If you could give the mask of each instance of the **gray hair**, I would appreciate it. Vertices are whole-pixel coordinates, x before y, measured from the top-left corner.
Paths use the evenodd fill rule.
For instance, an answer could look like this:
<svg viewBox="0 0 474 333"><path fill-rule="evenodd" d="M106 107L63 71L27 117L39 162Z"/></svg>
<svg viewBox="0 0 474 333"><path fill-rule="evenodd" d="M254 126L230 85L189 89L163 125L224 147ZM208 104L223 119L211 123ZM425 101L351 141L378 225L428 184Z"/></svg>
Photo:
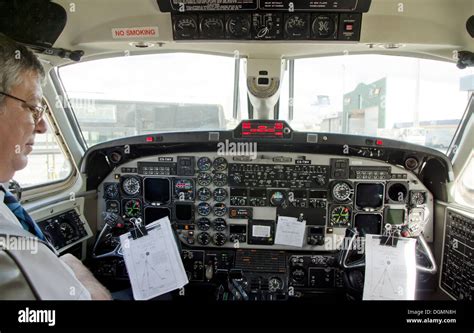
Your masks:
<svg viewBox="0 0 474 333"><path fill-rule="evenodd" d="M37 74L40 81L44 81L45 73L44 69L39 60L31 50L11 40L0 34L0 92L9 93L13 87L22 83L22 74L26 72L33 72ZM6 96L0 95L0 104L2 104L5 97Z"/></svg>

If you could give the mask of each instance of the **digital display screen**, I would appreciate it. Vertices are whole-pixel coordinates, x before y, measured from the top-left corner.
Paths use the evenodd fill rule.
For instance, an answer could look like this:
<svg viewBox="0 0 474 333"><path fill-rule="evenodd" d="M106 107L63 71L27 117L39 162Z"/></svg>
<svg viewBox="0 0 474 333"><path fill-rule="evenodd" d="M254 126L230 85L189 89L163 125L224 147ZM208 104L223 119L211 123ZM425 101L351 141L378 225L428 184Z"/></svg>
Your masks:
<svg viewBox="0 0 474 333"><path fill-rule="evenodd" d="M357 214L355 217L355 226L357 230L363 238L367 234L381 234L381 223L382 219L381 215L377 214Z"/></svg>
<svg viewBox="0 0 474 333"><path fill-rule="evenodd" d="M151 223L167 216L171 219L170 209L162 207L157 208L153 207L147 207L145 210L145 224L149 224Z"/></svg>
<svg viewBox="0 0 474 333"><path fill-rule="evenodd" d="M262 198L266 198L266 190L262 189L250 189L249 192L249 196L251 197Z"/></svg>
<svg viewBox="0 0 474 333"><path fill-rule="evenodd" d="M284 122L278 121L243 121L240 128L242 138L291 138L291 131Z"/></svg>
<svg viewBox="0 0 474 333"><path fill-rule="evenodd" d="M175 212L176 220L181 221L191 221L193 218L193 213L194 215L193 209L193 205L188 203L176 203L175 206Z"/></svg>
<svg viewBox="0 0 474 333"><path fill-rule="evenodd" d="M405 210L403 209L392 209L390 208L386 210L385 215L385 221L386 223L395 225L404 224L405 216Z"/></svg>
<svg viewBox="0 0 474 333"><path fill-rule="evenodd" d="M317 198L326 199L327 197L327 191L315 190L310 190L309 193L309 197L312 198Z"/></svg>
<svg viewBox="0 0 474 333"><path fill-rule="evenodd" d="M194 198L194 184L193 180L189 179L175 179L174 182L174 187L175 197L180 200L193 200Z"/></svg>
<svg viewBox="0 0 474 333"><path fill-rule="evenodd" d="M230 234L245 234L246 232L246 226L244 225L231 225L230 224L229 229Z"/></svg>
<svg viewBox="0 0 474 333"><path fill-rule="evenodd" d="M274 244L275 224L274 220L249 220L248 225L248 231L250 235L248 240L248 244L272 245Z"/></svg>
<svg viewBox="0 0 474 333"><path fill-rule="evenodd" d="M356 205L360 208L378 208L382 207L383 203L384 186L382 184L366 183L368 184L362 183L357 184L356 201Z"/></svg>
<svg viewBox="0 0 474 333"><path fill-rule="evenodd" d="M245 197L247 196L247 189L241 189L231 188L230 191L230 196L234 196Z"/></svg>
<svg viewBox="0 0 474 333"><path fill-rule="evenodd" d="M168 179L154 178L146 178L144 182L144 197L147 202L160 203L165 203L169 202L170 198L170 183Z"/></svg>

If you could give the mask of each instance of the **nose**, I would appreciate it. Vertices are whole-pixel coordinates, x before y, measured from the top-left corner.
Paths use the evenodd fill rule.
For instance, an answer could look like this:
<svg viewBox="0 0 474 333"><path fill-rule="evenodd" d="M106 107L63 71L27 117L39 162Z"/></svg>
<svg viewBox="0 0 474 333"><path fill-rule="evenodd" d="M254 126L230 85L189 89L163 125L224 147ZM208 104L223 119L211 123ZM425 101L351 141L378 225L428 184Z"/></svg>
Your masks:
<svg viewBox="0 0 474 333"><path fill-rule="evenodd" d="M47 132L48 127L44 117L42 117L36 125L35 128L35 133L39 134L43 134Z"/></svg>

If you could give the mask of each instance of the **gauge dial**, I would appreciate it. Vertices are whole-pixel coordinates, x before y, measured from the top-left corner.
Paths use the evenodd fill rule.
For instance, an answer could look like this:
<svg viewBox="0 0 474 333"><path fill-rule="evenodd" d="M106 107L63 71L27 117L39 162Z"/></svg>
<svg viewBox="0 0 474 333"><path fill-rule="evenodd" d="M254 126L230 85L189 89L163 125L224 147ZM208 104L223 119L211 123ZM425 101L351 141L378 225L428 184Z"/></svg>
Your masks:
<svg viewBox="0 0 474 333"><path fill-rule="evenodd" d="M273 206L281 206L285 201L285 195L283 192L279 191L274 191L270 198L270 202L272 205Z"/></svg>
<svg viewBox="0 0 474 333"><path fill-rule="evenodd" d="M110 213L119 214L120 211L119 204L117 201L107 201L106 204L106 212Z"/></svg>
<svg viewBox="0 0 474 333"><path fill-rule="evenodd" d="M250 37L250 30L251 26L250 15L233 15L226 21L226 27L228 32L231 37L236 38L241 38L245 39Z"/></svg>
<svg viewBox="0 0 474 333"><path fill-rule="evenodd" d="M312 25L312 29L313 35L317 38L328 38L333 37L336 29L336 24L335 17L328 15L318 15L314 20Z"/></svg>
<svg viewBox="0 0 474 333"><path fill-rule="evenodd" d="M64 222L59 225L59 230L61 234L64 238L68 240L73 238L75 235L75 231L73 227L69 224L65 222Z"/></svg>
<svg viewBox="0 0 474 333"><path fill-rule="evenodd" d="M227 208L225 204L223 203L218 203L214 205L213 210L214 215L220 217L225 216L225 215L227 212Z"/></svg>
<svg viewBox="0 0 474 333"><path fill-rule="evenodd" d="M211 225L211 221L207 218L203 218L205 217L201 218L197 221L197 225L198 229L202 231L206 231L210 229Z"/></svg>
<svg viewBox="0 0 474 333"><path fill-rule="evenodd" d="M201 171L198 175L197 181L200 186L208 186L210 185L212 181L212 177L210 173L202 172Z"/></svg>
<svg viewBox="0 0 474 333"><path fill-rule="evenodd" d="M221 246L225 244L227 240L227 238L225 234L219 232L219 233L214 234L212 239L214 244L217 246Z"/></svg>
<svg viewBox="0 0 474 333"><path fill-rule="evenodd" d="M223 173L216 173L213 178L213 183L217 186L221 187L227 185L227 175Z"/></svg>
<svg viewBox="0 0 474 333"><path fill-rule="evenodd" d="M105 185L104 186L104 195L106 199L114 199L118 198L119 194L119 188L118 183L110 183Z"/></svg>
<svg viewBox="0 0 474 333"><path fill-rule="evenodd" d="M228 165L227 160L223 157L219 157L215 159L213 163L213 166L215 170L221 172L226 170Z"/></svg>
<svg viewBox="0 0 474 333"><path fill-rule="evenodd" d="M197 197L199 201L208 201L211 197L212 194L209 188L205 187L202 187L198 189L197 193Z"/></svg>
<svg viewBox="0 0 474 333"><path fill-rule="evenodd" d="M129 218L138 217L141 215L141 202L138 200L127 200L124 205L124 213L125 217Z"/></svg>
<svg viewBox="0 0 474 333"><path fill-rule="evenodd" d="M292 38L308 38L309 34L309 15L301 14L302 15L296 14L288 17L285 24L285 32L287 37Z"/></svg>
<svg viewBox="0 0 474 333"><path fill-rule="evenodd" d="M219 231L220 232L225 230L227 226L225 219L221 218L217 218L212 222L212 226L215 231Z"/></svg>
<svg viewBox="0 0 474 333"><path fill-rule="evenodd" d="M210 205L207 203L203 202L199 204L197 210L199 215L204 216L208 216L212 210Z"/></svg>
<svg viewBox="0 0 474 333"><path fill-rule="evenodd" d="M277 13L255 13L252 18L252 22L253 28L252 28L254 39L278 39L281 35L282 31L281 27L282 23L282 16Z"/></svg>
<svg viewBox="0 0 474 333"><path fill-rule="evenodd" d="M201 37L212 38L216 39L219 38L223 38L225 29L224 24L224 20L223 22L222 16L206 16L201 19L200 23L200 27Z"/></svg>
<svg viewBox="0 0 474 333"><path fill-rule="evenodd" d="M211 159L207 157L200 157L197 162L197 166L200 171L207 171L211 169L212 163Z"/></svg>
<svg viewBox="0 0 474 333"><path fill-rule="evenodd" d="M332 191L332 195L335 201L344 202L350 200L354 192L352 188L348 183L344 182L337 182L333 187Z"/></svg>
<svg viewBox="0 0 474 333"><path fill-rule="evenodd" d="M129 196L134 196L138 194L139 194L141 187L140 181L138 178L134 177L127 177L123 180L122 185L122 189L125 194Z"/></svg>
<svg viewBox="0 0 474 333"><path fill-rule="evenodd" d="M223 202L227 197L227 191L223 188L216 188L213 193L213 197L215 201L219 202Z"/></svg>
<svg viewBox="0 0 474 333"><path fill-rule="evenodd" d="M330 221L330 225L333 226L349 226L351 222L351 210L349 207L345 206L337 206L331 209Z"/></svg>
<svg viewBox="0 0 474 333"><path fill-rule="evenodd" d="M198 30L198 25L194 16L188 15L181 15L177 17L174 23L174 27L175 37L181 39L190 39L194 38L197 34Z"/></svg>
<svg viewBox="0 0 474 333"><path fill-rule="evenodd" d="M179 200L193 200L194 198L194 184L193 180L189 179L175 179L174 184L174 189L175 197Z"/></svg>
<svg viewBox="0 0 474 333"><path fill-rule="evenodd" d="M283 282L280 278L276 277L273 277L269 279L268 283L268 287L270 292L276 292L282 289L283 289Z"/></svg>
<svg viewBox="0 0 474 333"><path fill-rule="evenodd" d="M201 232L203 233L198 234L197 239L198 243L202 245L208 245L210 242L211 238L210 234L206 232Z"/></svg>

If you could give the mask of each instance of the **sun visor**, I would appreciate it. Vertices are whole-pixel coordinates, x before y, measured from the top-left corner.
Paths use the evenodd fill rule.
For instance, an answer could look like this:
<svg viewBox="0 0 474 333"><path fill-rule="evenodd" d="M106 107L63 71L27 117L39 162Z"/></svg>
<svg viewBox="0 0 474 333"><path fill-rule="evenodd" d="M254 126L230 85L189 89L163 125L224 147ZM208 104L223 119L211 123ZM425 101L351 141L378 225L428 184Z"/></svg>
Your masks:
<svg viewBox="0 0 474 333"><path fill-rule="evenodd" d="M62 32L67 22L67 14L65 9L59 5L48 0L0 0L0 33L4 34L10 38L22 43L34 46L48 48L52 47Z"/></svg>

